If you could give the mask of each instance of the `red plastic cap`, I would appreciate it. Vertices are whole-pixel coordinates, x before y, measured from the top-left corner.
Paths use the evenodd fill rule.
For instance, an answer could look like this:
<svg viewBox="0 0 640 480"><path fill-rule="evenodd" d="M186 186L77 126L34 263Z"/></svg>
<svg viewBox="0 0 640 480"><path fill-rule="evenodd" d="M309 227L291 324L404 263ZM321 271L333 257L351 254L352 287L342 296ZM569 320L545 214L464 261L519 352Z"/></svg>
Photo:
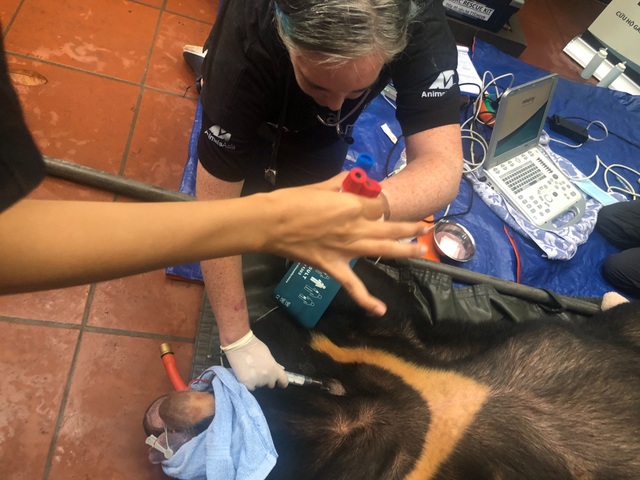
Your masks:
<svg viewBox="0 0 640 480"><path fill-rule="evenodd" d="M374 198L378 196L382 188L379 183L371 179L367 179L364 184L359 193L361 195L370 198Z"/></svg>
<svg viewBox="0 0 640 480"><path fill-rule="evenodd" d="M358 167L352 169L342 183L342 189L343 191L356 194L370 198L376 198L382 189L379 183L374 180L368 178L366 172L362 169Z"/></svg>
<svg viewBox="0 0 640 480"><path fill-rule="evenodd" d="M347 176L344 180L342 184L342 190L350 193L359 194L364 184L367 179L367 176L363 169L359 168L355 168L348 172Z"/></svg>

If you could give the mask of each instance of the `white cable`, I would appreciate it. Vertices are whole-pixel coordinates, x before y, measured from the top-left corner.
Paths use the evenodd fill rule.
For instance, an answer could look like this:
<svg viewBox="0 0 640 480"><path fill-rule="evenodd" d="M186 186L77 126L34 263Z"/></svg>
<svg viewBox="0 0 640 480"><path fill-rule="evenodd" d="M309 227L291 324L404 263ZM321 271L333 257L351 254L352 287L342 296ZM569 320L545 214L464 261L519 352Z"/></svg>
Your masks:
<svg viewBox="0 0 640 480"><path fill-rule="evenodd" d="M464 163L467 168L466 172L469 173L474 172L478 170L482 167L487 154L487 150L486 141L481 137L475 137L472 135L462 135L461 138L464 139L468 139L472 141L476 141L482 149L483 153L482 157L482 161L478 162L475 161L475 156L473 146L471 148L472 156L471 161L464 160ZM477 132L470 130L464 133L470 133L480 136Z"/></svg>
<svg viewBox="0 0 640 480"><path fill-rule="evenodd" d="M510 73L504 74L497 77L494 77L490 71L485 71L482 78L482 88L480 98L492 84L494 85L496 92L496 97L500 97L501 95L496 82L504 78L510 77L511 80L507 89L511 88L515 80L514 74ZM488 84L486 81L487 76L491 76L491 80Z"/></svg>
<svg viewBox="0 0 640 480"><path fill-rule="evenodd" d="M613 168L621 168L631 172L639 176L640 178L640 172L637 171L625 165L621 164L613 164L606 167L604 173L604 181L607 188L608 193L616 191L629 195L635 198L640 196L629 182L629 181L613 170ZM619 187L610 185L607 176L608 173L612 173L617 178L619 182L623 184L626 188Z"/></svg>
<svg viewBox="0 0 640 480"><path fill-rule="evenodd" d="M609 135L608 129L604 123L598 120L593 120L595 121L590 122L586 128L589 140L596 141L596 142L605 140ZM605 134L606 135L602 138L598 138L592 137L589 133L589 129L593 124L598 124L604 130Z"/></svg>
<svg viewBox="0 0 640 480"><path fill-rule="evenodd" d="M384 91L380 93L382 94L382 96L384 99L394 110L398 108L397 107L395 103L389 98L387 96Z"/></svg>
<svg viewBox="0 0 640 480"><path fill-rule="evenodd" d="M450 204L452 203L448 204L441 218L446 218L446 215L447 217L449 211L452 204Z"/></svg>
<svg viewBox="0 0 640 480"><path fill-rule="evenodd" d="M639 176L640 178L640 172L637 171L625 165L619 164L613 164L608 166L602 161L598 155L596 155L596 167L590 175L579 177L575 177L565 174L569 179L577 181L586 180L590 180L598 171L601 164L604 168L603 177L607 193L611 193L617 191L633 197L633 198L640 197L640 194L636 192L634 188L630 182L620 174L613 170L615 168L621 168L629 171ZM609 180L607 176L609 173L613 174L623 186L623 187L614 186L610 185Z"/></svg>
<svg viewBox="0 0 640 480"><path fill-rule="evenodd" d="M608 138L609 134L608 130L606 126L603 122L598 120L594 120L588 124L586 128L588 140L597 142L602 141ZM589 128L593 126L593 125L597 125L604 130L605 134L603 138L598 138L594 137L589 134ZM571 148L577 148L582 147L583 143L576 145L570 144L560 140L549 137L550 141L556 142Z"/></svg>
<svg viewBox="0 0 640 480"><path fill-rule="evenodd" d="M573 148L578 148L582 146L584 144L582 143L576 145L570 144L560 140L555 139L550 136L549 135L549 140L554 142L559 143L568 147Z"/></svg>
<svg viewBox="0 0 640 480"><path fill-rule="evenodd" d="M563 171L566 176L571 180L575 181L588 180L595 176L599 169L600 165L604 166L603 177L607 193L611 193L615 191L631 196L634 199L640 197L640 194L636 192L632 184L620 174L613 170L615 168L621 168L636 174L640 179L640 173L632 168L622 164L614 164L607 166L596 154L596 166L592 173L588 175L580 177L574 177L567 174ZM609 180L607 176L609 173L613 174L623 187L614 186L610 185ZM550 158L560 167L560 166L555 157L551 155L546 155Z"/></svg>
<svg viewBox="0 0 640 480"><path fill-rule="evenodd" d="M591 174L587 176L577 177L573 177L565 173L565 174L569 179L577 181L586 180L591 179L598 171L601 163L606 170L606 166L596 154L596 166L594 170Z"/></svg>
<svg viewBox="0 0 640 480"><path fill-rule="evenodd" d="M515 80L514 75L510 73L494 77L491 72L487 71L483 75L480 93L473 103L473 115L463 122L460 127L461 139L466 139L471 141L470 150L471 160L463 159L465 173L474 173L482 168L487 155L488 149L488 142L478 131L474 130L474 125L478 124L487 125L479 118L481 102L485 101L485 94L490 87L494 86L497 99L501 96L497 81L509 77L511 80L507 89L511 88ZM578 177L567 176L572 180L589 180L597 174L601 164L604 169L603 176L607 193L617 191L635 198L640 198L640 194L636 192L631 183L613 169L622 168L640 176L640 172L621 164L614 164L607 166L596 154L596 167L589 175ZM598 142L608 138L609 132L606 126L602 121L594 120L587 125L586 129L589 140ZM589 129L595 125L604 130L604 136L600 138L594 137L589 133ZM474 143L478 143L482 150L482 160L476 161ZM574 145L549 137L550 141L556 142L571 148L580 148L583 144ZM613 174L623 187L614 186L610 185L608 175L609 173Z"/></svg>
<svg viewBox="0 0 640 480"><path fill-rule="evenodd" d="M496 97L500 98L500 88L496 82L505 78L510 78L509 86L507 88L511 88L515 80L514 74L509 73L495 77L490 71L485 71L482 78L482 86L479 94L473 103L473 115L463 122L460 129L462 135L461 139L467 139L471 141L470 152L471 160L463 159L466 166L466 170L470 173L479 170L482 166L487 155L488 149L488 145L487 141L482 134L474 129L475 124L488 125L479 118L481 104L485 99L485 95L488 89L494 86L496 93ZM482 156L479 162L476 158L474 143L479 143L482 150Z"/></svg>

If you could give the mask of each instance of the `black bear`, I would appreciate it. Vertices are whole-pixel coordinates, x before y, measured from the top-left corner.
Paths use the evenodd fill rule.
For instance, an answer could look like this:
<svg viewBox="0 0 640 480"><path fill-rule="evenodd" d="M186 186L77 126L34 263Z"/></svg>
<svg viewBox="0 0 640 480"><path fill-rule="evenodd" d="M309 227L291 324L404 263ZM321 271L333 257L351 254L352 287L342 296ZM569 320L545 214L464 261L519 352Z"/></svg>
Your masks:
<svg viewBox="0 0 640 480"><path fill-rule="evenodd" d="M278 309L253 325L256 335L268 344L277 360L289 369L323 381L329 390L291 386L285 389L259 389L254 392L268 422L279 457L268 479L386 479L640 479L640 317L636 303L626 303L602 313L569 321L550 315L522 323L507 322L429 321L411 289L367 262L361 262L357 269L372 293L387 302L389 312L381 319L364 314L344 295L337 297L313 331L301 328Z"/></svg>

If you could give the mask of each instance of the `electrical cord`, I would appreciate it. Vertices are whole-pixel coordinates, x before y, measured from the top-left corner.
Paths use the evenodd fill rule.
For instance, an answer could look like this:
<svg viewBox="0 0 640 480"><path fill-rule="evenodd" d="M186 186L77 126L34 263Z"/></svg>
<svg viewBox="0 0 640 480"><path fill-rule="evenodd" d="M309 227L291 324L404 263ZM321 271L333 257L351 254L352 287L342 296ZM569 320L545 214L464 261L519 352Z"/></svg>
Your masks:
<svg viewBox="0 0 640 480"><path fill-rule="evenodd" d="M515 79L514 75L510 73L495 77L488 71L482 75L482 85L478 97L466 107L473 107L472 114L461 124L461 139L470 141L470 158L464 158L464 168L465 174L473 174L482 168L488 152L488 141L480 129L488 127L488 122L479 118L481 111L480 106L488 95L494 95L486 93L494 90L497 103L502 94L513 85ZM618 164L607 165L596 155L596 166L593 172L582 177L568 177L574 180L588 180L594 177L602 165L604 182L608 193L619 192L630 196L635 199L640 197L630 182L615 170L620 169L626 170L640 177L640 173L626 165ZM598 142L606 140L612 134L630 145L640 148L640 145L608 129L604 122L597 120L589 120L575 116L564 117L568 120L578 120L586 123L587 137L588 141ZM580 148L584 143L572 144L553 138L549 136L549 140L572 148ZM603 130L604 136L597 136L592 133L593 126ZM496 83L506 78L510 78L509 85L505 88ZM611 185L611 174L622 186ZM477 153L478 146L481 151Z"/></svg>
<svg viewBox="0 0 640 480"><path fill-rule="evenodd" d="M473 206L473 194L474 192L471 180L463 175L462 179L466 182L470 189L469 194L469 202L466 209L462 212L450 214L448 213L451 206L451 203L447 206L444 213L440 218L436 219L434 218L431 222L424 219L421 221L429 224L433 223L434 224L441 220L448 219L455 217L463 216L469 213Z"/></svg>
<svg viewBox="0 0 640 480"><path fill-rule="evenodd" d="M576 149L581 147L584 144L582 143L578 144L574 145L575 144L570 144L561 140L556 139L550 136L549 137L549 141L552 142L561 144L568 147Z"/></svg>
<svg viewBox="0 0 640 480"><path fill-rule="evenodd" d="M640 178L640 172L639 172L632 168L622 164L616 164L606 165L597 154L596 157L596 167L591 174L578 177L568 175L565 171L565 175L572 181L578 181L589 180L594 177L599 170L600 166L604 167L603 174L603 178L606 188L606 193L618 192L633 197L633 199L640 198L640 193L637 193L631 183L625 178L613 169L621 169L629 171ZM612 174L624 187L619 187L611 184L608 175ZM556 159L551 156L552 160L559 166Z"/></svg>
<svg viewBox="0 0 640 480"><path fill-rule="evenodd" d="M587 133L587 140L598 142L608 139L609 132L606 126L602 121L596 120L589 122L588 120L577 117L560 117L565 120L579 119L589 123L588 124L585 129ZM601 128L604 132L604 136L600 138L592 136L589 132L589 130L594 124ZM584 142L577 144L570 144L561 140L556 139L550 136L549 135L549 140L566 146L572 148L578 148L582 146ZM546 121L552 122L555 116L548 116Z"/></svg>
<svg viewBox="0 0 640 480"><path fill-rule="evenodd" d="M620 168L632 172L640 177L640 172L637 171L625 165L619 164L613 164L606 167L604 173L604 181L607 188L607 192L610 193L615 191L631 196L634 200L640 196L629 182L629 181L613 170L613 168ZM612 173L626 188L617 187L609 184L609 180L607 176L608 173Z"/></svg>
<svg viewBox="0 0 640 480"><path fill-rule="evenodd" d="M640 198L640 194L636 193L635 189L629 181L613 169L621 169L626 170L640 177L640 173L632 168L622 164L617 164L607 165L596 154L596 164L595 168L590 174L577 177L565 174L570 179L574 181L580 181L589 180L594 177L602 165L603 169L603 178L606 188L606 193L618 192L632 197L633 199ZM609 130L603 121L597 120L590 121L581 117L570 116L568 117L561 117L567 120L577 120L586 122L587 139L591 141L598 142L606 140L610 134L617 137L633 146L640 148L640 145L636 144L621 136ZM593 137L589 131L592 126L596 126L604 131L604 136L600 137ZM572 148L579 148L583 143L576 145L570 144L551 137L547 134L549 140L566 146ZM618 182L622 184L623 187L611 185L609 174L612 174ZM552 117L547 117L547 120L551 121Z"/></svg>
<svg viewBox="0 0 640 480"><path fill-rule="evenodd" d="M381 94L383 98L392 108L397 109L397 107L395 101L389 97L385 91L383 90L381 93Z"/></svg>
<svg viewBox="0 0 640 480"><path fill-rule="evenodd" d="M484 135L479 130L480 126L488 126L491 121L495 118L495 111L488 122L480 118L481 112L481 106L484 101L492 95L487 93L490 89L495 91L495 98L494 102L497 104L501 96L507 89L511 88L515 80L515 76L511 73L503 74L495 78L491 72L485 71L482 77L482 84L480 88L480 92L473 103L473 114L466 120L462 124L460 129L462 138L471 142L469 159L464 159L466 173L472 173L482 168L488 152L488 142ZM483 155L476 159L476 151L474 147L476 144L480 146ZM508 87L504 87L496 82L508 78L510 79Z"/></svg>
<svg viewBox="0 0 640 480"><path fill-rule="evenodd" d="M482 91L482 86L475 84L477 83L467 82L463 82L458 84L459 88L460 87L468 85L471 86L478 88L479 92L478 95L480 95Z"/></svg>
<svg viewBox="0 0 640 480"><path fill-rule="evenodd" d="M600 165L603 165L606 170L607 166L601 160L598 156L597 154L596 156L596 166L594 170L591 174L585 176L579 177L575 177L568 175L565 171L565 175L570 179L575 181L588 180L592 178L598 172ZM555 163L555 158L554 161Z"/></svg>
<svg viewBox="0 0 640 480"><path fill-rule="evenodd" d="M604 123L598 120L594 121L590 121L581 117L574 116L562 117L569 120L578 120L587 123L587 132L592 125L597 125L604 130L605 134L604 138L597 139L590 136L589 135L589 139L595 141L601 141L609 137L607 135L612 135L616 137L634 147L640 148L640 144L634 142L608 129Z"/></svg>
<svg viewBox="0 0 640 480"><path fill-rule="evenodd" d="M393 154L400 142L400 141L404 136L401 134L402 135L398 136L396 141L393 145L388 154L385 161L385 165L384 170L385 178L388 178L391 174L393 172L389 172L389 168L390 160Z"/></svg>
<svg viewBox="0 0 640 480"><path fill-rule="evenodd" d="M467 83L463 85L473 85L479 88L479 93L475 100L467 104L466 108L473 107L473 113L461 125L461 139L470 141L470 159L464 158L464 174L462 178L468 183L473 193L471 181L466 175L475 173L482 168L488 152L488 141L480 130L481 126L487 129L488 123L479 118L481 103L485 101L489 90L495 91L495 100L497 104L503 92L512 87L516 77L511 72L494 78L491 72L487 71L482 75L482 87L472 83ZM622 168L637 174L640 178L640 173L627 166L619 164L607 165L596 155L596 167L593 172L582 177L568 177L574 180L587 180L593 178L599 170L600 166L604 167L604 180L608 193L617 191L631 196L635 199L640 197L631 184L613 169ZM598 120L590 121L580 117L563 117L567 119L574 119L587 122L586 128L589 140L597 142L605 140L611 134L632 145L640 148L639 145L609 130L603 122ZM400 135L390 150L385 161L384 171L385 177L390 177L389 167L390 161L403 135ZM473 195L471 194L468 208L463 212L452 214L448 214L451 204L447 206L442 217L436 221L457 216L465 215L470 212L473 202ZM592 126L597 126L605 132L602 138L591 135L589 130ZM574 145L549 137L550 141L562 144L572 148L579 148L582 144ZM610 185L608 174L613 174L623 187ZM507 78L511 79L507 87L498 84L497 82ZM383 94L384 99L395 109L395 104ZM481 155L477 156L475 146L480 147Z"/></svg>
<svg viewBox="0 0 640 480"><path fill-rule="evenodd" d="M449 218L466 215L471 211L473 204L473 189L472 185L471 180L464 176L461 178L469 185L470 191L469 199L469 203L467 207L463 212L451 214L447 214L452 204L450 204L446 207L445 212L442 217L441 217L433 222ZM390 160L395 150L399 144L402 137L403 139L403 135L400 135L397 140L393 145L389 152L385 161L385 166L384 170L385 174L385 178L389 178L390 174L389 171L388 173Z"/></svg>
<svg viewBox="0 0 640 480"><path fill-rule="evenodd" d="M465 173L471 173L481 169L488 152L488 142L483 133L479 131L480 126L484 126L488 125L479 118L480 110L480 104L485 98L489 89L495 91L496 102L502 94L502 93L512 86L515 80L514 75L510 73L494 77L492 73L488 71L483 74L481 86L470 82L463 83L459 85L471 85L477 87L480 92L474 101L469 103L466 108L473 106L473 113L461 126L461 139L471 141L471 159L463 159L466 165L465 169ZM385 163L384 173L386 178L393 172L389 172L389 166L391 158L397 147L402 135L400 135L388 154ZM395 104L383 91L381 96L394 108L396 108ZM506 78L510 79L507 87L497 84L497 82ZM473 144L478 144L481 151L478 157Z"/></svg>
<svg viewBox="0 0 640 480"><path fill-rule="evenodd" d="M516 276L515 282L519 284L521 279L521 259L517 245L514 238L510 234L506 224L504 224L503 229L511 245L514 252L516 264L516 272L515 278Z"/></svg>

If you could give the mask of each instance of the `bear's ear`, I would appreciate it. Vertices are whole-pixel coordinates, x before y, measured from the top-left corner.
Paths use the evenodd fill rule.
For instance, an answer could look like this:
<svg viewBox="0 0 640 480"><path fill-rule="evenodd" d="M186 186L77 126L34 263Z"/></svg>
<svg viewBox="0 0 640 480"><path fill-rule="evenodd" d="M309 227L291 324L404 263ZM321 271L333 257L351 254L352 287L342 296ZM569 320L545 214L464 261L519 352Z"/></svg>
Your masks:
<svg viewBox="0 0 640 480"><path fill-rule="evenodd" d="M158 436L165 432L165 424L159 414L159 407L167 397L167 395L163 395L155 400L147 409L143 418L143 426L146 436L153 435Z"/></svg>

